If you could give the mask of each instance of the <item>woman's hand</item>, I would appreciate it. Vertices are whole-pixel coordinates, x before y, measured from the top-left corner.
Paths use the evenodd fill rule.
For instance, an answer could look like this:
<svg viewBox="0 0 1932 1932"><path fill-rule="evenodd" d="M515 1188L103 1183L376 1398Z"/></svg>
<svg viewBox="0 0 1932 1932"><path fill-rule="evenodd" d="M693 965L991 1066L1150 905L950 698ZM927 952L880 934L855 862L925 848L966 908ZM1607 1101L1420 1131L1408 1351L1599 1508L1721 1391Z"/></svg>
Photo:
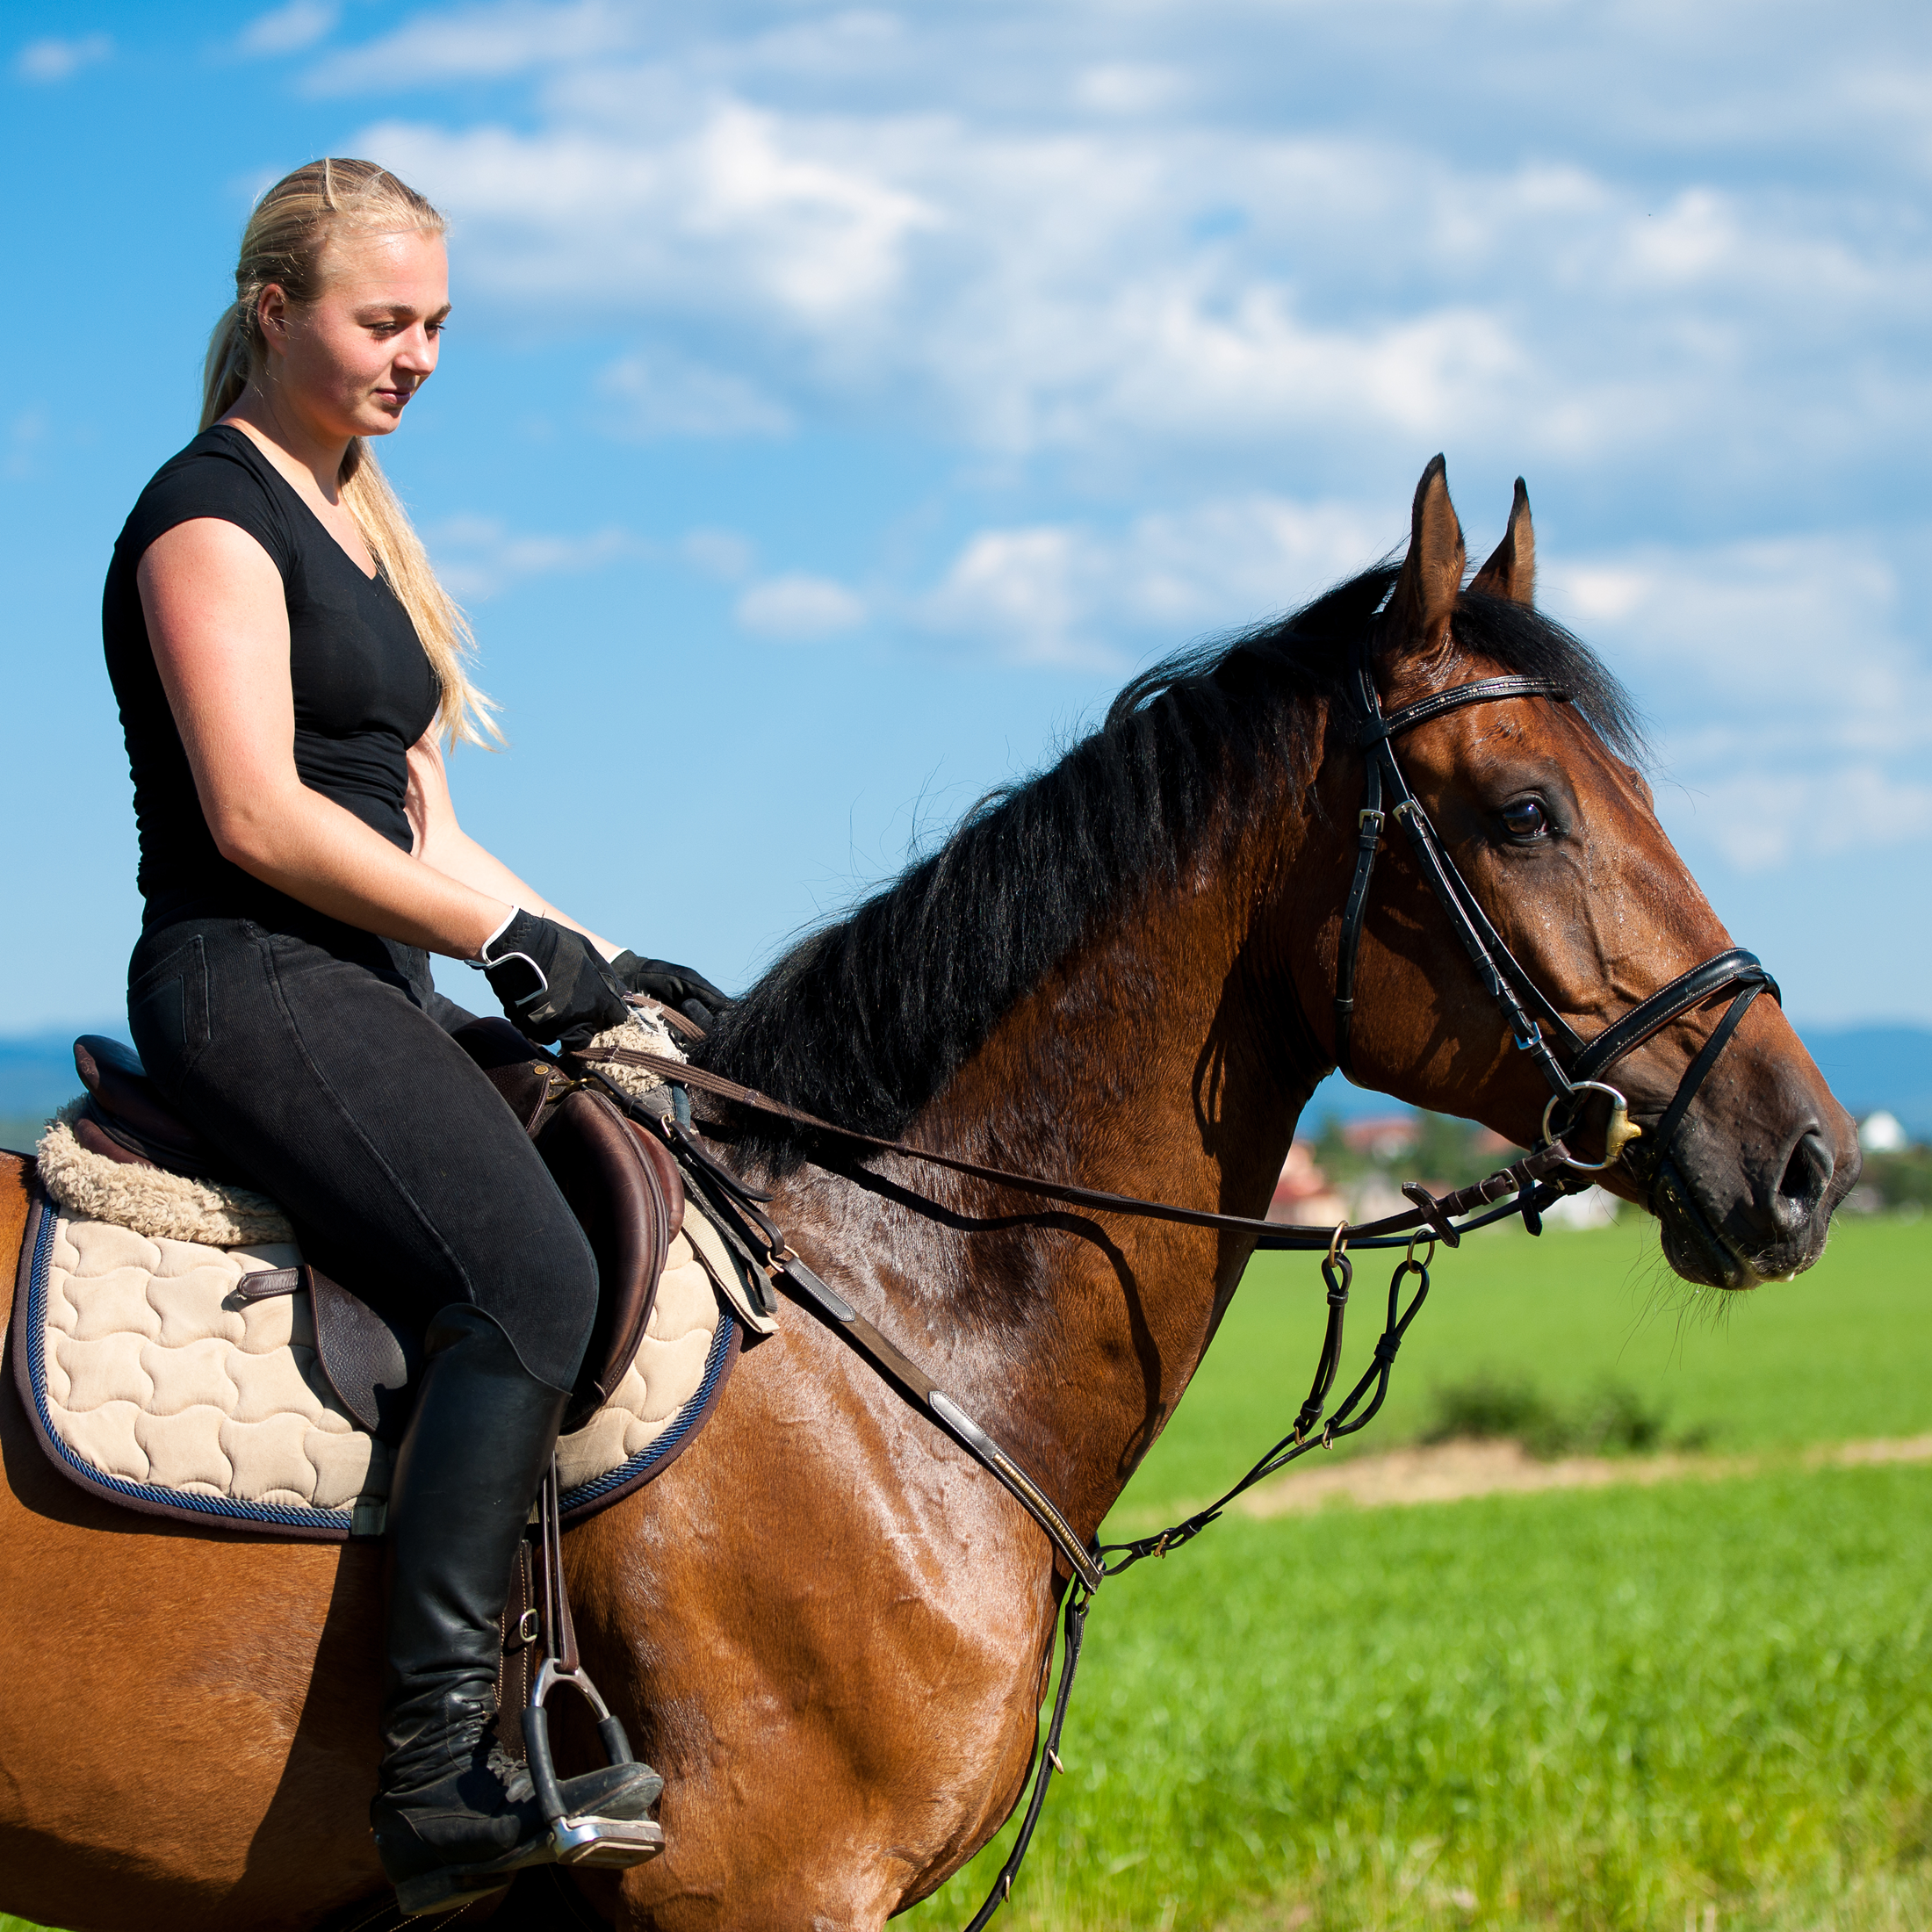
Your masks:
<svg viewBox="0 0 1932 1932"><path fill-rule="evenodd" d="M603 960L611 960L619 953L616 945L565 913L465 833L458 823L443 752L431 730L407 753L408 785L405 808L415 834L415 855L426 865L482 893L580 934Z"/></svg>
<svg viewBox="0 0 1932 1932"><path fill-rule="evenodd" d="M696 1024L708 1028L733 1000L693 969L660 960L641 958L627 949L610 959L611 970L631 992L645 994L680 1011Z"/></svg>
<svg viewBox="0 0 1932 1932"><path fill-rule="evenodd" d="M559 1040L567 1050L586 1047L595 1034L623 1023L629 1013L623 985L585 936L554 921L516 908L502 928L484 943L478 962L511 1020L531 1040L542 1044Z"/></svg>

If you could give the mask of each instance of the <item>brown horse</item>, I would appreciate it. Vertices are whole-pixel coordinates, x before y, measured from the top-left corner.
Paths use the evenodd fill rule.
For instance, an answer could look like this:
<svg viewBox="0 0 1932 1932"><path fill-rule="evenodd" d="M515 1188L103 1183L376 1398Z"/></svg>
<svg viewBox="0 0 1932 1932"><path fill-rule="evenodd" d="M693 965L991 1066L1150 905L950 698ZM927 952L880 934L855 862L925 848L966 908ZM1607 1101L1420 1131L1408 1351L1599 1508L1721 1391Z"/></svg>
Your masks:
<svg viewBox="0 0 1932 1932"><path fill-rule="evenodd" d="M1561 1015L1590 1034L1729 941L1662 832L1633 761L1628 706L1596 660L1531 608L1532 539L1522 501L1498 554L1466 591L1461 535L1437 464L1418 492L1408 561L1365 573L1292 617L1135 681L1100 729L1036 780L977 809L941 852L779 964L706 1044L710 1065L846 1124L1054 1179L1251 1215L1263 1208L1305 1099L1334 1057L1330 1004L1364 772L1339 701L1344 667L1365 636L1388 705L1503 672L1557 680L1573 702L1522 697L1449 712L1407 734L1404 768L1489 919ZM817 1323L789 1306L777 1335L747 1353L710 1430L662 1478L572 1533L567 1562L588 1664L667 1782L665 1856L634 1871L573 1879L592 1908L624 1928L876 1927L956 1870L997 1829L1027 1770L1061 1582L1044 1538L1016 1504ZM71 1488L43 1461L8 1377L0 1385L0 1598L15 1650L0 1711L0 1907L60 1926L189 1932L307 1926L382 1887L364 1814L375 1772L379 1552L161 1529ZM1084 1535L1094 1531L1185 1390L1249 1258L1245 1236L1038 1204L888 1157L866 1161L718 1116L720 1150L775 1187L774 1216L808 1260L1013 1449ZM1771 998L1759 998L1696 1099L1659 1190L1638 1149L1605 1179L1629 1200L1659 1201L1669 1258L1689 1279L1740 1287L1808 1266L1857 1164L1854 1130ZM1397 839L1378 870L1354 991L1357 1078L1530 1144L1546 1099ZM1723 1009L1720 998L1670 1024L1618 1068L1635 1120L1653 1127ZM13 1169L4 1202L18 1232L22 1179Z"/></svg>

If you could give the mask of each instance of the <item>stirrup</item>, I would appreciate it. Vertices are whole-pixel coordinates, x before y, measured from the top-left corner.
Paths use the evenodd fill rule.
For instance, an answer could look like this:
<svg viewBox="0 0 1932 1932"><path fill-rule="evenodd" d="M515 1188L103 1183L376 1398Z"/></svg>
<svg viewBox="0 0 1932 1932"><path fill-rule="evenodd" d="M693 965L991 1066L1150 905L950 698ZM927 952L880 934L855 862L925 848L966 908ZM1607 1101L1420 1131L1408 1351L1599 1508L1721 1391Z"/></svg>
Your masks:
<svg viewBox="0 0 1932 1932"><path fill-rule="evenodd" d="M580 1661L565 1583L561 1555L558 1472L553 1456L539 1495L539 1611L544 1653L521 1717L533 1795L550 1830L550 1853L558 1864L623 1870L646 1862L665 1849L663 1827L650 1819L625 1820L593 1813L568 1814L555 1771L546 1705L549 1693L561 1683L575 1690L590 1705L608 1766L615 1768L638 1764L620 1719L612 1714Z"/></svg>
<svg viewBox="0 0 1932 1932"><path fill-rule="evenodd" d="M591 1705L608 1764L615 1768L637 1763L620 1719L610 1713L595 1683L579 1664L561 1668L553 1656L544 1656L521 1719L534 1796L551 1831L551 1846L556 1863L623 1869L648 1861L665 1849L662 1827L650 1820L622 1820L592 1813L567 1814L554 1769L545 1699L559 1683L575 1689Z"/></svg>

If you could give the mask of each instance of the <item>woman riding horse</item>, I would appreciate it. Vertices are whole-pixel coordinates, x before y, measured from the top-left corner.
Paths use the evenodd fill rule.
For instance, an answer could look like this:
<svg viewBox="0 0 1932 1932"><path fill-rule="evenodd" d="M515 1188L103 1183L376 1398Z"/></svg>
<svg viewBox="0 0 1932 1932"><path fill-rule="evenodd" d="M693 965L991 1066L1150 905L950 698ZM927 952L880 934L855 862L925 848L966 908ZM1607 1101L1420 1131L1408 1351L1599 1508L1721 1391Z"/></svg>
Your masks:
<svg viewBox="0 0 1932 1932"><path fill-rule="evenodd" d="M591 1330L599 1287L591 1250L523 1128L446 1029L470 1017L433 990L429 952L480 965L511 1017L533 1041L580 1042L624 1018L627 991L706 1009L723 997L692 971L623 952L558 910L458 826L443 747L494 731L464 667L469 633L371 453L435 369L449 305L443 218L418 194L368 162L334 160L302 167L266 192L245 229L232 305L211 340L200 433L148 482L118 540L106 584L103 632L133 778L145 919L129 967L129 1026L148 1069L185 1118L291 1215L308 1258L424 1337L427 1362L391 1490L383 1759L371 1818L385 1870L411 1911L453 1907L547 1856L548 1831L532 1798L511 1796L492 1732L501 1613L511 1566ZM588 1817L640 1819L661 1788L649 1767L626 1764L568 1781L566 1809Z"/></svg>

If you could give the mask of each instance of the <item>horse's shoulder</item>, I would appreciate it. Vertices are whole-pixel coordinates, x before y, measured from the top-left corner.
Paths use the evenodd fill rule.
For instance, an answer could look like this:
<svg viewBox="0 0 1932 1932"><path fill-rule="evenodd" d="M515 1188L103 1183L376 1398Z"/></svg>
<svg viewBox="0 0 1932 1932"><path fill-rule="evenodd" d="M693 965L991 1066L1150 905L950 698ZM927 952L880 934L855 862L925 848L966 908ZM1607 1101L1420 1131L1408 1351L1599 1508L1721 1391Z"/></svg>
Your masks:
<svg viewBox="0 0 1932 1932"><path fill-rule="evenodd" d="M10 1311L17 1269L17 1258L24 1236L30 1203L29 1176L33 1165L32 1157L7 1150L0 1150L0 1311Z"/></svg>

